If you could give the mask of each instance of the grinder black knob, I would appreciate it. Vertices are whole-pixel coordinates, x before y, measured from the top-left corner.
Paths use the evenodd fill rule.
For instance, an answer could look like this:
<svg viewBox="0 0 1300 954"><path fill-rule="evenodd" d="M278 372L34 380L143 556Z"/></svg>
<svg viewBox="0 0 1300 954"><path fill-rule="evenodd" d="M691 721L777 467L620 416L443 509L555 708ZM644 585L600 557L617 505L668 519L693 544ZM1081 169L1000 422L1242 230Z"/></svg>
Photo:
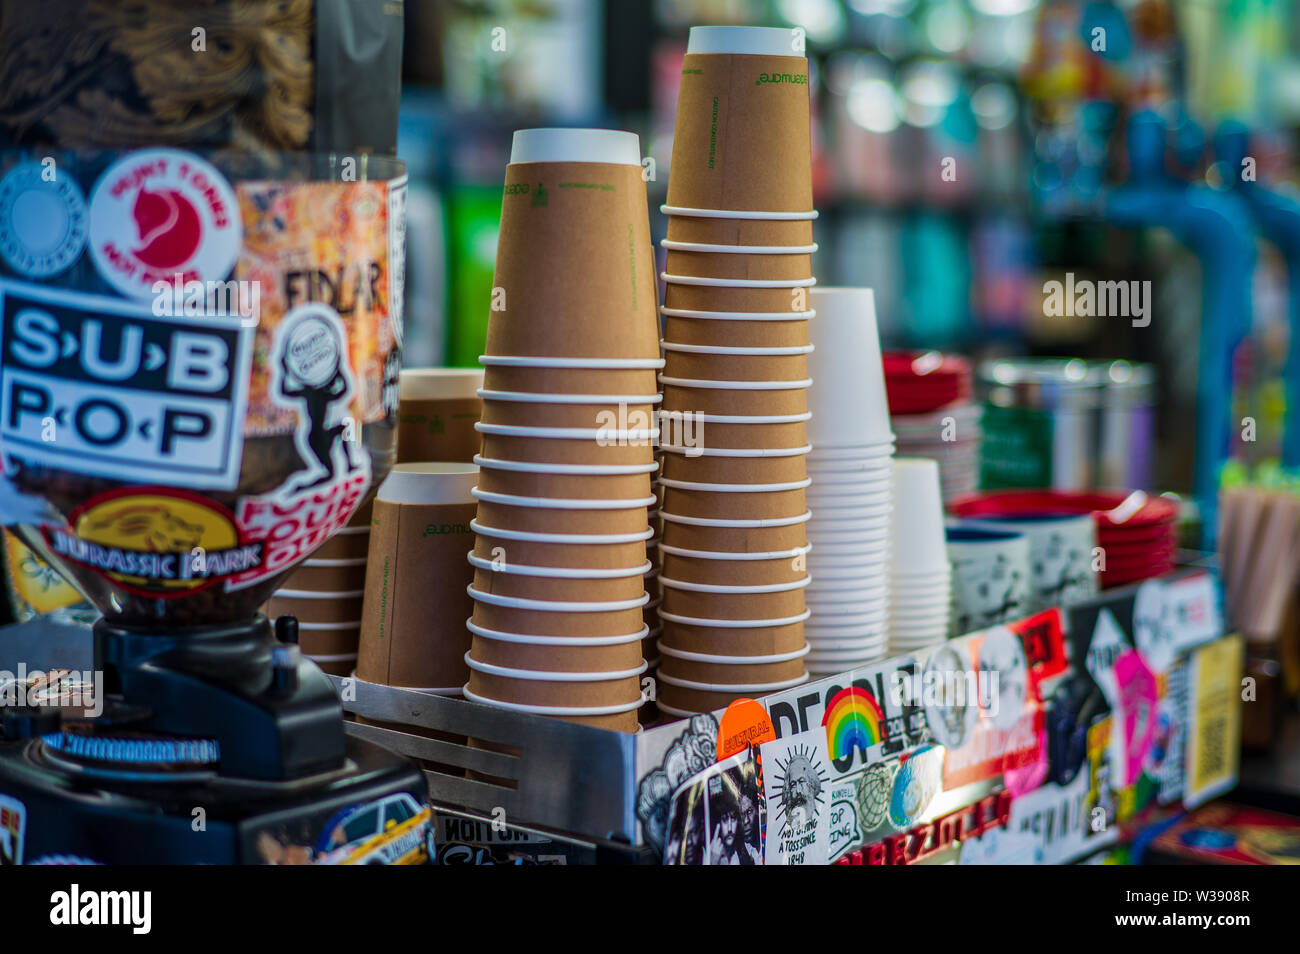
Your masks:
<svg viewBox="0 0 1300 954"><path fill-rule="evenodd" d="M298 669L301 653L298 643L299 629L296 617L286 614L277 618L275 627L278 643L272 650L272 688L278 692L291 693L298 688Z"/></svg>

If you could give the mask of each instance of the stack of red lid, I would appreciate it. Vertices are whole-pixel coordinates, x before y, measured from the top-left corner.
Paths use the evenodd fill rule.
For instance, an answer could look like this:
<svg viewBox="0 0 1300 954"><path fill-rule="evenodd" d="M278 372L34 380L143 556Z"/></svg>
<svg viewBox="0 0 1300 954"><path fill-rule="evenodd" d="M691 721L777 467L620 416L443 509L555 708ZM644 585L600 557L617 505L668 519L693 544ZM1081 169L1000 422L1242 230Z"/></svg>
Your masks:
<svg viewBox="0 0 1300 954"><path fill-rule="evenodd" d="M965 358L933 351L927 352L884 352L883 363L891 414L898 415L926 414L952 404L970 401L973 393L971 365Z"/></svg>
<svg viewBox="0 0 1300 954"><path fill-rule="evenodd" d="M945 502L974 492L979 484L980 455L982 440L981 407L972 401L972 371L970 363L962 357L931 352L887 352L882 357L892 424L900 456L930 458L939 464L941 491Z"/></svg>
<svg viewBox="0 0 1300 954"><path fill-rule="evenodd" d="M985 517L1051 513L1092 513L1096 527L1098 544L1104 552L1104 564L1099 573L1102 589L1136 582L1165 574L1175 567L1177 505L1169 499L1139 491L1106 491L1072 492L1044 490L1009 490L981 494L957 501L951 508L957 515L968 519Z"/></svg>

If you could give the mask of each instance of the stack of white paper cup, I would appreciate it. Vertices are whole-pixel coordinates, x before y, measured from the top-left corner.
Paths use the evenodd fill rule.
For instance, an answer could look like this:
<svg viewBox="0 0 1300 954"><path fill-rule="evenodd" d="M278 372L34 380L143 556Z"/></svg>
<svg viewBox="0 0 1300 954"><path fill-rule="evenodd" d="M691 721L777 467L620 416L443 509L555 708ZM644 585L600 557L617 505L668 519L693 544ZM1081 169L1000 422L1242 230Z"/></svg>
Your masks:
<svg viewBox="0 0 1300 954"><path fill-rule="evenodd" d="M662 555L658 687L658 705L671 715L707 711L741 698L779 691L804 680L807 569L808 405L812 271L812 204L807 63L794 30L766 28L692 27L682 77L668 197L665 281L661 430Z"/></svg>
<svg viewBox="0 0 1300 954"><path fill-rule="evenodd" d="M475 546L468 559L474 568L466 698L606 728L635 732L642 693L644 622L650 508L654 507L656 372L661 366L655 310L657 298L638 140L632 133L586 129L541 129L517 131L507 172L495 281L497 293L489 323L482 401Z"/></svg>
<svg viewBox="0 0 1300 954"><path fill-rule="evenodd" d="M812 650L806 665L816 675L842 672L886 655L889 604L888 571L891 500L891 464L894 446L886 397L872 290L864 288L816 288L811 296L817 315L812 334L817 350L810 356L811 452L807 461L812 482L806 494L812 517L808 524L809 562L812 579L805 596L812 614L805 631Z"/></svg>
<svg viewBox="0 0 1300 954"><path fill-rule="evenodd" d="M896 508L892 530L890 597L889 651L894 654L914 651L946 640L949 634L952 596L951 567L947 552L944 516L937 463L929 458L898 458L894 463L894 498Z"/></svg>

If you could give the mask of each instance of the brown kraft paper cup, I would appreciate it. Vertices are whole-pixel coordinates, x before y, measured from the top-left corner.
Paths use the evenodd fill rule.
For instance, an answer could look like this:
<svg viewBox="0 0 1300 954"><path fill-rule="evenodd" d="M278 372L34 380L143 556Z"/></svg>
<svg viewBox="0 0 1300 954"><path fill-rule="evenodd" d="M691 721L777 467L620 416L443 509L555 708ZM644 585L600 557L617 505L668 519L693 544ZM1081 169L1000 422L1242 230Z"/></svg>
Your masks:
<svg viewBox="0 0 1300 954"><path fill-rule="evenodd" d="M734 54L688 54L684 57L679 91L667 204L673 207L716 210L809 211L813 209L811 163L808 63L805 57Z"/></svg>
<svg viewBox="0 0 1300 954"><path fill-rule="evenodd" d="M634 395L657 393L656 369L603 369L552 367L511 367L492 365L485 368L484 386L487 390L536 394L591 394L598 403L604 395Z"/></svg>
<svg viewBox="0 0 1300 954"><path fill-rule="evenodd" d="M365 587L366 567L364 559L353 565L323 565L315 558L309 558L297 567L282 585L282 589L321 591L344 591L361 590Z"/></svg>
<svg viewBox="0 0 1300 954"><path fill-rule="evenodd" d="M472 620L482 628L511 634L561 636L617 636L639 631L644 624L641 608L591 612L560 612L519 609L475 601Z"/></svg>
<svg viewBox="0 0 1300 954"><path fill-rule="evenodd" d="M641 640L635 640L614 645L562 646L501 641L474 634L470 654L475 661L497 666L537 671L572 672L610 672L634 669L642 663Z"/></svg>
<svg viewBox="0 0 1300 954"><path fill-rule="evenodd" d="M724 709L737 699L760 698L764 693L748 691L722 692L690 689L657 681L657 700L664 705L678 710L701 713Z"/></svg>
<svg viewBox="0 0 1300 954"><path fill-rule="evenodd" d="M669 677L699 683L732 685L777 683L799 678L805 672L802 657L781 662L750 664L731 664L707 663L663 654L660 660L659 672Z"/></svg>
<svg viewBox="0 0 1300 954"><path fill-rule="evenodd" d="M661 612L690 618L732 620L757 619L782 619L800 615L805 610L804 589L796 589L764 593L744 593L734 594L685 590L665 585Z"/></svg>
<svg viewBox="0 0 1300 954"><path fill-rule="evenodd" d="M753 655L773 655L800 650L805 645L804 624L800 622L781 625L738 628L698 626L665 621L661 640L665 646L682 651L716 655L748 656Z"/></svg>
<svg viewBox="0 0 1300 954"><path fill-rule="evenodd" d="M764 288L696 285L668 282L666 286L664 304L666 308L722 312L756 312L801 314L811 309L811 286L784 286Z"/></svg>
<svg viewBox="0 0 1300 954"><path fill-rule="evenodd" d="M555 509L506 505L484 500L479 500L477 522L484 526L538 533L567 534L620 534L640 532L647 528L645 506L611 510Z"/></svg>
<svg viewBox="0 0 1300 954"><path fill-rule="evenodd" d="M380 684L421 688L462 686L467 673L462 658L470 640L464 622L473 608L465 589L473 574L464 556L474 542L470 524L476 510L473 503L437 504L409 504L380 499L376 501L358 669L359 678Z"/></svg>
<svg viewBox="0 0 1300 954"><path fill-rule="evenodd" d="M799 516L808 510L803 490L744 492L721 492L686 490L674 487L665 487L664 511L675 515L711 519L737 520L770 519Z"/></svg>
<svg viewBox="0 0 1300 954"><path fill-rule="evenodd" d="M398 413L397 462L452 461L470 462L478 451L480 438L473 426L480 418L481 402L478 396L460 399L418 401L414 400L401 400Z"/></svg>
<svg viewBox="0 0 1300 954"><path fill-rule="evenodd" d="M640 598L645 593L643 576L637 575L605 579L593 578L540 577L506 572L499 572L479 567L474 571L474 585L477 590L494 595L509 596L526 599L563 602L615 602Z"/></svg>
<svg viewBox="0 0 1300 954"><path fill-rule="evenodd" d="M651 474L592 475L548 474L496 469L485 465L480 472L478 485L481 490L518 496L594 500L638 499L651 496Z"/></svg>
<svg viewBox="0 0 1300 954"><path fill-rule="evenodd" d="M804 454L758 457L732 457L713 455L689 456L678 452L665 455L664 478L699 483L744 484L768 484L801 481L808 477L806 462L808 458Z"/></svg>
<svg viewBox="0 0 1300 954"><path fill-rule="evenodd" d="M677 249L667 249L665 273L674 276L758 280L784 280L797 281L813 277L810 253L751 254L747 253L682 251Z"/></svg>
<svg viewBox="0 0 1300 954"><path fill-rule="evenodd" d="M469 686L471 691L488 699L519 704L565 707L596 707L636 703L641 697L640 675L597 681L555 681L510 677L470 669Z"/></svg>
<svg viewBox="0 0 1300 954"><path fill-rule="evenodd" d="M366 533L337 533L312 553L310 559L316 560L335 559L365 559L369 549L369 532L368 527Z"/></svg>
<svg viewBox="0 0 1300 954"><path fill-rule="evenodd" d="M807 545L806 522L774 527L742 528L703 526L671 522L665 522L663 541L667 545L688 549L730 552L766 552L801 547Z"/></svg>
<svg viewBox="0 0 1300 954"><path fill-rule="evenodd" d="M357 620L362 618L362 597L327 598L319 599L299 597L283 597L273 595L267 603L267 614L272 620L286 614L296 617L301 623L331 623Z"/></svg>
<svg viewBox="0 0 1300 954"><path fill-rule="evenodd" d="M484 401L483 423L545 427L605 428L609 430L628 429L645 429L653 426L657 405L649 403L629 404L594 401L590 404L546 403L488 399Z"/></svg>
<svg viewBox="0 0 1300 954"><path fill-rule="evenodd" d="M707 448L730 449L747 449L752 448L785 449L805 447L808 443L807 422L741 424L704 421L695 425L703 439L700 445Z"/></svg>
<svg viewBox="0 0 1300 954"><path fill-rule="evenodd" d="M740 583L765 584L793 583L808 575L807 554L796 556L759 560L734 560L704 559L681 556L674 553L665 553L663 574L671 579L714 585L723 585Z"/></svg>
<svg viewBox="0 0 1300 954"><path fill-rule="evenodd" d="M807 389L802 387L770 389L706 388L665 382L663 387L664 399L663 410L698 413L748 416L802 414L808 411ZM677 455L664 453L666 459Z"/></svg>
<svg viewBox="0 0 1300 954"><path fill-rule="evenodd" d="M329 629L321 630L300 628L299 637L299 644L302 654L310 656L330 656L357 653L361 631L359 626L339 630ZM355 659L349 665L355 667Z"/></svg>
<svg viewBox="0 0 1300 954"><path fill-rule="evenodd" d="M626 712L593 716L549 716L567 722L597 728L627 733L635 733L639 727L638 716L638 710L634 709Z"/></svg>
<svg viewBox="0 0 1300 954"><path fill-rule="evenodd" d="M754 347L775 348L807 346L810 342L810 319L774 320L751 320L711 319L664 315L664 342L711 347Z"/></svg>
<svg viewBox="0 0 1300 954"><path fill-rule="evenodd" d="M597 443L596 437L579 439L506 436L491 434L484 434L482 456L489 459L523 462L607 465L648 464L654 460L653 440L637 437L624 440L612 436L605 445Z"/></svg>
<svg viewBox="0 0 1300 954"><path fill-rule="evenodd" d="M640 167L613 163L534 162L509 164L506 170L494 285L504 292L505 308L490 313L486 350L489 355L628 358L657 357L656 287L645 186Z"/></svg>
<svg viewBox="0 0 1300 954"><path fill-rule="evenodd" d="M801 247L813 244L813 219L790 220L733 218L669 215L666 238L678 242L725 246Z"/></svg>
<svg viewBox="0 0 1300 954"><path fill-rule="evenodd" d="M664 375L668 377L713 380L750 381L800 381L809 378L807 355L742 355L669 351L665 355Z"/></svg>
<svg viewBox="0 0 1300 954"><path fill-rule="evenodd" d="M503 558L508 562L532 566L545 566L571 568L592 568L607 569L640 567L646 562L647 550L644 541L609 544L575 544L512 540L481 532L477 536L473 553L478 557L488 560Z"/></svg>

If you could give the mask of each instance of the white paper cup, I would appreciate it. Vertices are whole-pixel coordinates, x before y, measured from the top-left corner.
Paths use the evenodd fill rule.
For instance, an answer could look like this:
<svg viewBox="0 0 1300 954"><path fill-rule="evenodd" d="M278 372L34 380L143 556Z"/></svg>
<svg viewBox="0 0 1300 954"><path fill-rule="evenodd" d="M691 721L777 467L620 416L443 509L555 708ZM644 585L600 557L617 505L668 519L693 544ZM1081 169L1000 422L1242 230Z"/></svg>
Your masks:
<svg viewBox="0 0 1300 954"><path fill-rule="evenodd" d="M894 533L891 540L895 574L905 576L948 571L943 505L939 485L937 464L932 460L901 458L894 462L894 500L895 512Z"/></svg>
<svg viewBox="0 0 1300 954"><path fill-rule="evenodd" d="M811 293L811 303L820 316L812 330L814 343L819 347L809 358L810 374L814 382L808 397L815 416L810 424L810 440L820 448L873 443L892 439L873 293L870 288L816 288Z"/></svg>
<svg viewBox="0 0 1300 954"><path fill-rule="evenodd" d="M954 632L965 633L1021 618L1029 614L1031 604L1032 569L1029 538L1017 531L992 529L986 526L959 525L947 527L948 554L952 565L953 623Z"/></svg>
<svg viewBox="0 0 1300 954"><path fill-rule="evenodd" d="M1099 588L1097 576L1092 570L1092 552L1096 544L1096 529L1091 514L1069 515L1046 514L1039 516L1025 515L1003 518L981 517L968 523L1021 531L1029 539L1033 595L1031 612L1089 598L1097 593Z"/></svg>

